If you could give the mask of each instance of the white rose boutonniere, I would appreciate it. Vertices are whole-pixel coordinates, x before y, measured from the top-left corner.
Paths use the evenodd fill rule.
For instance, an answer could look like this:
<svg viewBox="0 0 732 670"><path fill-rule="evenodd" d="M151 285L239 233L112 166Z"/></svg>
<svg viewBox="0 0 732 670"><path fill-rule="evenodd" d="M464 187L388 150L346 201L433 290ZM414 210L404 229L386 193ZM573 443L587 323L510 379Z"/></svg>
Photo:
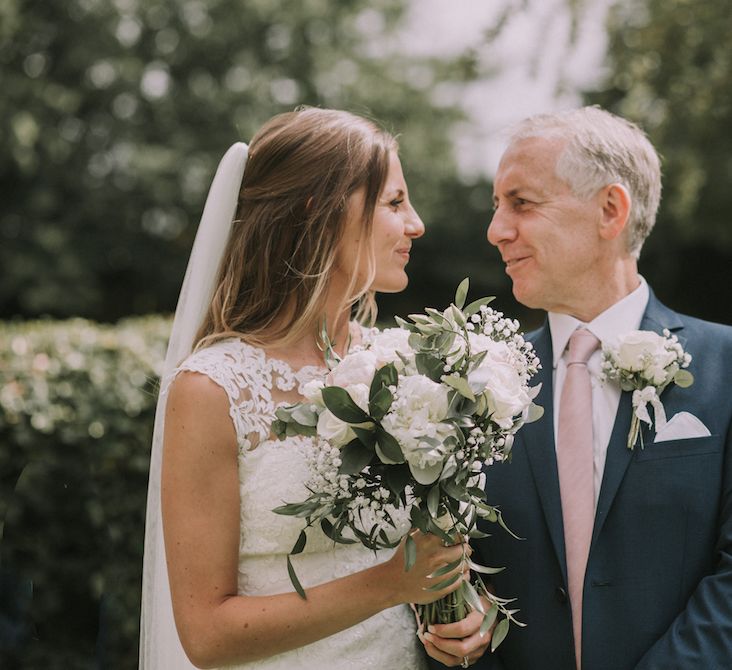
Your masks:
<svg viewBox="0 0 732 670"><path fill-rule="evenodd" d="M615 345L603 345L603 378L618 382L623 391L632 391L633 415L627 443L628 449L633 449L639 438L643 449L643 443L640 427L640 421L653 425L648 408L649 404L653 407L657 432L666 424L666 415L659 396L669 384L674 383L683 388L691 386L694 380L693 375L686 370L691 361L691 356L684 351L676 336L664 329L662 336L655 332L636 330L620 337Z"/></svg>

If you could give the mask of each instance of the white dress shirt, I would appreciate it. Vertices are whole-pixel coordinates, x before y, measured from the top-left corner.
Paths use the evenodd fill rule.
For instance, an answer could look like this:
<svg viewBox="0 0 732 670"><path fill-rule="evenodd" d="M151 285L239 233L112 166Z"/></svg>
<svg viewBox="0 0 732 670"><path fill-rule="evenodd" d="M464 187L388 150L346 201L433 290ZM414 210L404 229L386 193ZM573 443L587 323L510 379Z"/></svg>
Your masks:
<svg viewBox="0 0 732 670"><path fill-rule="evenodd" d="M577 328L584 327L595 335L602 344L614 343L618 337L639 327L649 299L649 289L645 280L640 276L640 285L634 291L606 310L589 323L584 323L569 315L549 312L548 316L553 348L553 398L554 435L556 446L559 411L559 403L566 373L565 350L571 335ZM616 383L602 383L600 379L602 355L599 348L589 359L588 365L592 386L592 408L594 479L595 505L597 503L604 470L607 450L619 403L621 391Z"/></svg>

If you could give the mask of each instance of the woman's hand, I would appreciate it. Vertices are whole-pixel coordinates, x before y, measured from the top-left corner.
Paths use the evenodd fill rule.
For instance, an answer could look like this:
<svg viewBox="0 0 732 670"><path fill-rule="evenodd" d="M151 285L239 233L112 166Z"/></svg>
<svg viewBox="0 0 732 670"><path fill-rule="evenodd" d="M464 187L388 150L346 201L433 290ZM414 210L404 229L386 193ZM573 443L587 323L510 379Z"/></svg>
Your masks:
<svg viewBox="0 0 732 670"><path fill-rule="evenodd" d="M383 565L388 580L394 585L397 602L404 603L427 604L444 596L459 588L462 578L458 579L453 583L439 590L428 590L436 585L462 573L468 574L467 566L461 564L445 574L434 576L435 572L447 565L469 555L472 551L467 542L461 542L447 547L437 535L423 533L418 530L411 530L410 535L416 546L416 559L410 569L406 571L406 536L402 541L393 557Z"/></svg>

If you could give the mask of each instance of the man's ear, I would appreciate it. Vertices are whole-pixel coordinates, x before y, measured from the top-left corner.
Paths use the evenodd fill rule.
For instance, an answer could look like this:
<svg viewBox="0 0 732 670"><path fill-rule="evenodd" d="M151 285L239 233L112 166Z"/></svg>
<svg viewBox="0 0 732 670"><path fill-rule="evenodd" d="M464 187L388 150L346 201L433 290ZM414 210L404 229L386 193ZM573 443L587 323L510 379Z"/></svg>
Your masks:
<svg viewBox="0 0 732 670"><path fill-rule="evenodd" d="M598 194L601 199L602 213L602 219L600 227L600 236L606 240L612 240L618 237L625 229L627 225L630 213L631 205L631 197L627 189L622 185L618 183L608 185Z"/></svg>

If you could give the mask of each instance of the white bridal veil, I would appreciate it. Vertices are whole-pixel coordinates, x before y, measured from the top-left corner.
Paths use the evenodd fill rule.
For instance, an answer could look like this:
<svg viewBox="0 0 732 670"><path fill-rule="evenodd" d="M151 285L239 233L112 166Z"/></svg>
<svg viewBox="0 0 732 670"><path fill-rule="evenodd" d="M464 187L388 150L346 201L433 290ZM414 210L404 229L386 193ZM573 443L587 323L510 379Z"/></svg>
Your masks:
<svg viewBox="0 0 732 670"><path fill-rule="evenodd" d="M185 275L177 306L161 379L161 389L165 389L166 381L183 359L191 353L194 339L211 301L216 279L236 211L238 196L248 152L247 144L237 143L230 147L221 160L209 191ZM151 454L146 520L143 570L140 639L140 670L191 670L195 667L188 660L181 646L174 622L164 549L160 500L161 468L166 394L161 392L157 405Z"/></svg>

